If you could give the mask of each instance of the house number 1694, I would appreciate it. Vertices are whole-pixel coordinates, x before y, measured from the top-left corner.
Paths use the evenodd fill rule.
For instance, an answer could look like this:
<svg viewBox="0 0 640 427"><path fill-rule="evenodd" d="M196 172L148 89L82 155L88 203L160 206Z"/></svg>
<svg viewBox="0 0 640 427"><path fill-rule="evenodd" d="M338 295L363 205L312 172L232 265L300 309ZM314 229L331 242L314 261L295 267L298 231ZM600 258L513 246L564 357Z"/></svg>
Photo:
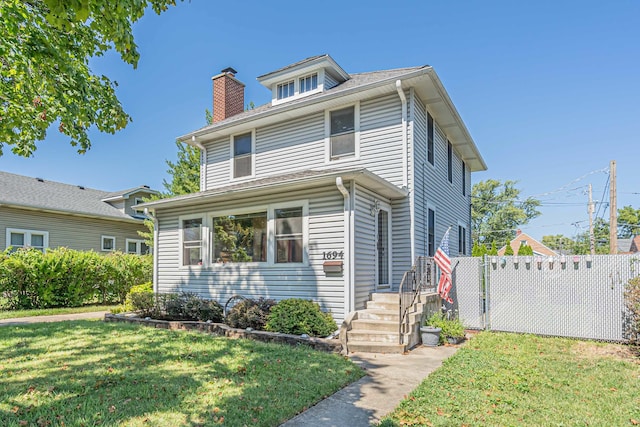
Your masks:
<svg viewBox="0 0 640 427"><path fill-rule="evenodd" d="M344 252L342 251L327 251L323 252L323 260L328 260L343 259L344 257Z"/></svg>

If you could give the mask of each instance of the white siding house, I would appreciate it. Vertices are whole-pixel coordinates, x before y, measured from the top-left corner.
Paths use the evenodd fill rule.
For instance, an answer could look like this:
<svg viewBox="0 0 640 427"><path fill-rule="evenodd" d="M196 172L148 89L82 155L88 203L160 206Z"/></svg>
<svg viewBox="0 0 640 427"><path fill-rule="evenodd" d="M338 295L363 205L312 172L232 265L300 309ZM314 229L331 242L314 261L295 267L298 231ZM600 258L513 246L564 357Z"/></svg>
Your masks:
<svg viewBox="0 0 640 427"><path fill-rule="evenodd" d="M470 245L470 172L487 169L483 159L432 67L424 66L348 75L328 54L307 59L257 78L273 94L271 103L244 112L243 84L236 80L232 68L214 77L214 123L179 138L183 142L201 148L201 187L198 193L142 204L156 219L156 257L154 281L156 292L191 291L223 303L233 295L281 299L295 297L314 299L341 321L349 312L363 307L372 291L393 291L417 255L428 255L451 225L451 254L468 254Z"/></svg>

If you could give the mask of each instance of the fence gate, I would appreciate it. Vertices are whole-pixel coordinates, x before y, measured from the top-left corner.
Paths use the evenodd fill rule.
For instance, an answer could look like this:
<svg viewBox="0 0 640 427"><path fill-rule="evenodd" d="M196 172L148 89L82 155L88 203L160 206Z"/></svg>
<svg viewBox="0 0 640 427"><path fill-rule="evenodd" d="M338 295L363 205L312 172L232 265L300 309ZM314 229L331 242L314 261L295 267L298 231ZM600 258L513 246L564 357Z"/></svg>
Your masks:
<svg viewBox="0 0 640 427"><path fill-rule="evenodd" d="M452 258L454 290L454 300L461 318L467 327L480 329L614 341L625 341L626 311L624 305L624 289L628 280L640 273L640 258L636 255L598 255L594 256L536 257L510 257Z"/></svg>

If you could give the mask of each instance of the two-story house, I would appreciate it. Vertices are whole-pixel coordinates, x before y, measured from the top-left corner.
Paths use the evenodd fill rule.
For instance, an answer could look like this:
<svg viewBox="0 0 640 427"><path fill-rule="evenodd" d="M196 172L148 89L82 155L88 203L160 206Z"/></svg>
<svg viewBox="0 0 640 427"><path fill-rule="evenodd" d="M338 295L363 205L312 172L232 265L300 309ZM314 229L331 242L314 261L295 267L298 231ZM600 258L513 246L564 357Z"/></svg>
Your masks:
<svg viewBox="0 0 640 427"><path fill-rule="evenodd" d="M201 149L201 181L198 193L142 204L156 220L154 285L157 292L189 291L223 302L234 295L280 299L296 297L316 300L339 321L352 311L363 307L371 292L395 289L418 255L433 255L446 229L451 226L450 239L451 256L470 253L470 173L487 169L482 157L432 66L424 66L351 74L342 69L329 55L314 56L257 78L273 94L270 103L248 110L244 110L244 84L237 80L231 67L213 77L213 123L178 139Z"/></svg>

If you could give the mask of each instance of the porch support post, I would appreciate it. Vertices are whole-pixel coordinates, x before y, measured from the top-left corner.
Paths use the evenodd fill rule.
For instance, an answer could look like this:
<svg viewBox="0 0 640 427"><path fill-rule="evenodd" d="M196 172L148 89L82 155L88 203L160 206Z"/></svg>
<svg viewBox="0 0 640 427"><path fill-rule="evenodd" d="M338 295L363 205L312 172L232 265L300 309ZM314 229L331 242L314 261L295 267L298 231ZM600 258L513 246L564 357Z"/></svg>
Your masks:
<svg viewBox="0 0 640 427"><path fill-rule="evenodd" d="M344 250L345 254L344 259L344 317L346 318L350 312L354 310L353 292L352 243L352 220L351 195L349 191L345 186L341 177L336 177L336 185L344 199Z"/></svg>

